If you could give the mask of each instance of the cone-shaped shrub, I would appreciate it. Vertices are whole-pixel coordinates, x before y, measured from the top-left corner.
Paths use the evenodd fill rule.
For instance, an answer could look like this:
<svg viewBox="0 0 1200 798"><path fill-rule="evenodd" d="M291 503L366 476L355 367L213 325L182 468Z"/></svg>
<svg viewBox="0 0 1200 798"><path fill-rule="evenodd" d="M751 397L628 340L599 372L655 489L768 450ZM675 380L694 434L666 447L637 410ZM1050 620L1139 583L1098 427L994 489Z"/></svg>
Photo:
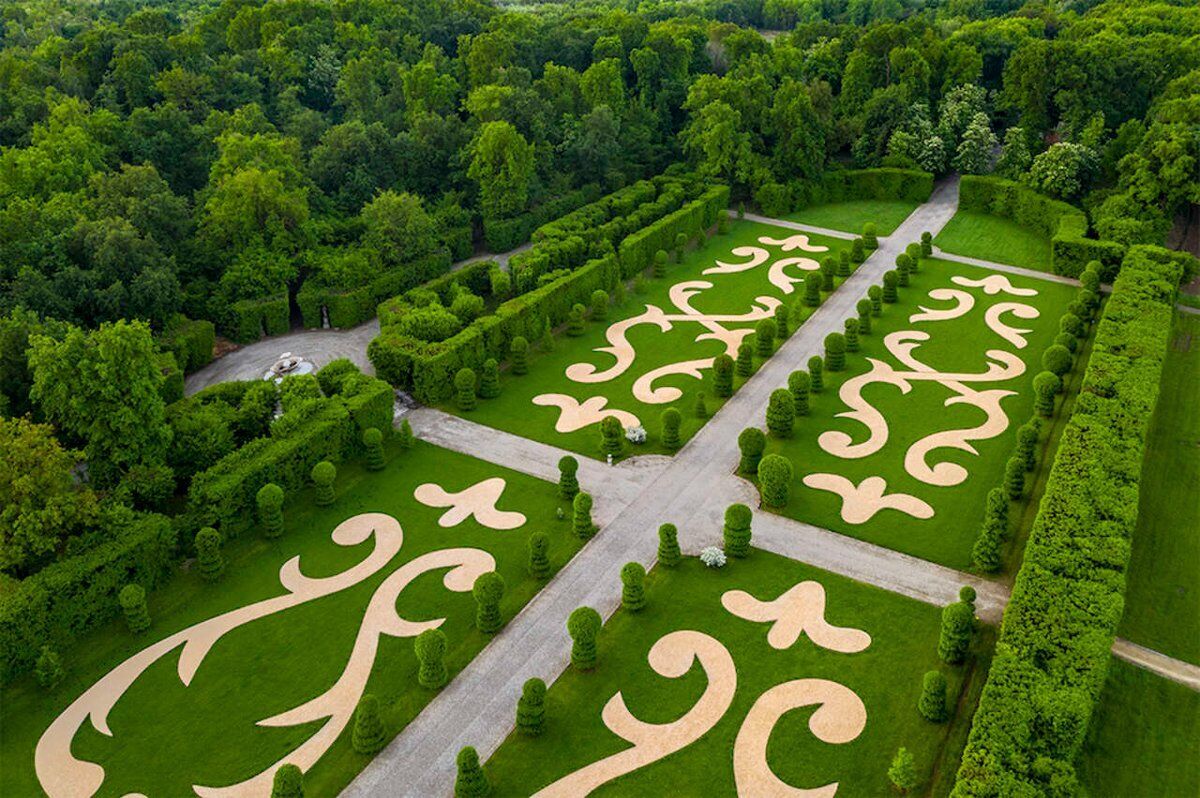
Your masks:
<svg viewBox="0 0 1200 798"><path fill-rule="evenodd" d="M888 770L888 776L893 785L900 793L904 794L916 789L920 784L920 780L912 754L905 748L901 746L896 753Z"/></svg>
<svg viewBox="0 0 1200 798"><path fill-rule="evenodd" d="M859 351L859 322L857 318L849 318L844 321L845 334L844 334L846 349L847 352L855 352Z"/></svg>
<svg viewBox="0 0 1200 798"><path fill-rule="evenodd" d="M1034 379L1035 409L1042 417L1049 418L1054 414L1056 397L1061 389L1061 381L1059 377L1049 371L1042 371Z"/></svg>
<svg viewBox="0 0 1200 798"><path fill-rule="evenodd" d="M591 310L593 320L600 321L607 320L610 298L607 292L601 289L596 289L591 296Z"/></svg>
<svg viewBox="0 0 1200 798"><path fill-rule="evenodd" d="M548 323L544 328L541 336L539 340L539 345L542 351L546 353L555 351L555 344L553 331Z"/></svg>
<svg viewBox="0 0 1200 798"><path fill-rule="evenodd" d="M578 337L583 335L585 328L585 321L586 307L582 304L576 302L569 313L566 331L569 336Z"/></svg>
<svg viewBox="0 0 1200 798"><path fill-rule="evenodd" d="M776 339L780 344L788 338L789 332L788 316L789 312L786 305L780 304L776 309L773 317L775 325L775 335Z"/></svg>
<svg viewBox="0 0 1200 798"><path fill-rule="evenodd" d="M536 579L541 580L548 578L551 572L551 563L548 555L549 545L549 536L544 532L539 531L532 534L528 542L528 551L529 555L528 570L531 576Z"/></svg>
<svg viewBox="0 0 1200 798"><path fill-rule="evenodd" d="M197 570L203 580L210 582L214 582L222 576L225 565L221 550L221 535L217 530L211 527L204 527L198 531L195 537L195 546L197 554Z"/></svg>
<svg viewBox="0 0 1200 798"><path fill-rule="evenodd" d="M493 358L489 358L483 363L481 374L479 388L479 398L490 399L495 398L500 395L500 379L498 362Z"/></svg>
<svg viewBox="0 0 1200 798"><path fill-rule="evenodd" d="M820 292L821 282L821 278L810 271L804 279L805 294L804 292L804 303L809 307L818 307L821 303L821 296Z"/></svg>
<svg viewBox="0 0 1200 798"><path fill-rule="evenodd" d="M573 666L580 670L590 670L596 666L597 650L596 640L602 624L601 618L598 612L589 607L581 607L573 611L568 620L568 631L572 639L571 662Z"/></svg>
<svg viewBox="0 0 1200 798"><path fill-rule="evenodd" d="M845 367L846 340L843 334L834 332L827 335L824 341L825 353L825 364L830 372L841 372Z"/></svg>
<svg viewBox="0 0 1200 798"><path fill-rule="evenodd" d="M573 510L572 525L575 535L581 539L588 539L594 535L596 528L592 520L591 513L593 502L592 498L589 494L581 492L574 497L573 504Z"/></svg>
<svg viewBox="0 0 1200 798"><path fill-rule="evenodd" d="M476 580L471 591L476 602L476 626L482 632L490 634L499 630L503 624L503 620L499 606L505 591L505 582L499 573L492 571L480 575Z"/></svg>
<svg viewBox="0 0 1200 798"><path fill-rule="evenodd" d="M118 600L130 631L135 634L139 634L149 628L151 621L148 610L145 591L139 584L128 584L118 593Z"/></svg>
<svg viewBox="0 0 1200 798"><path fill-rule="evenodd" d="M727 556L742 558L748 555L750 549L752 512L749 507L739 502L728 507L725 512L723 531L724 550Z"/></svg>
<svg viewBox="0 0 1200 798"><path fill-rule="evenodd" d="M728 398L733 394L734 359L723 352L714 359L714 375L713 392L719 398Z"/></svg>
<svg viewBox="0 0 1200 798"><path fill-rule="evenodd" d="M621 569L622 593L622 606L626 611L636 612L642 609L646 604L645 589L645 569L641 564L634 562L629 562Z"/></svg>
<svg viewBox="0 0 1200 798"><path fill-rule="evenodd" d="M864 261L866 257L864 240L860 237L853 239L851 244L850 257L853 263L860 264Z"/></svg>
<svg viewBox="0 0 1200 798"><path fill-rule="evenodd" d="M810 390L814 393L820 393L823 389L823 384L824 362L820 356L813 356L808 361L808 370L810 377Z"/></svg>
<svg viewBox="0 0 1200 798"><path fill-rule="evenodd" d="M747 378L751 376L753 372L753 351L749 343L744 342L739 346L736 364L736 369L737 375L743 378Z"/></svg>
<svg viewBox="0 0 1200 798"><path fill-rule="evenodd" d="M1031 471L1036 467L1037 459L1037 452L1042 424L1039 418L1035 417L1018 428L1016 453L1022 459L1026 472Z"/></svg>
<svg viewBox="0 0 1200 798"><path fill-rule="evenodd" d="M762 319L757 323L755 331L755 346L756 354L762 359L768 358L772 354L776 336L777 328L775 321L772 319Z"/></svg>
<svg viewBox="0 0 1200 798"><path fill-rule="evenodd" d="M972 556L973 564L983 572L992 573L998 571L1002 564L1001 551L1004 535L1004 528L993 518L985 517L972 549Z"/></svg>
<svg viewBox="0 0 1200 798"><path fill-rule="evenodd" d="M1020 499L1023 494L1025 485L1025 471L1023 461L1014 456L1009 459L1006 463L1004 477L1004 487L1009 498L1013 500Z"/></svg>
<svg viewBox="0 0 1200 798"><path fill-rule="evenodd" d="M763 503L768 507L779 508L786 506L789 500L790 485L794 475L793 465L789 459L779 454L771 454L764 457L759 466L759 485Z"/></svg>
<svg viewBox="0 0 1200 798"><path fill-rule="evenodd" d="M303 781L303 774L299 767L293 764L284 764L275 771L271 794L271 798L303 798L304 794Z"/></svg>
<svg viewBox="0 0 1200 798"><path fill-rule="evenodd" d="M409 421L406 419L401 422L398 438L399 444L401 449L406 450L413 448L415 438L412 427Z"/></svg>
<svg viewBox="0 0 1200 798"><path fill-rule="evenodd" d="M856 305L856 309L858 316L859 332L865 335L871 333L871 324L872 306L870 300L865 298L858 301Z"/></svg>
<svg viewBox="0 0 1200 798"><path fill-rule="evenodd" d="M947 719L946 695L947 689L947 683L945 678L939 671L929 671L924 674L922 685L922 692L918 702L918 710L922 717L931 722L940 723Z"/></svg>
<svg viewBox="0 0 1200 798"><path fill-rule="evenodd" d="M693 406L693 413L696 418L703 419L708 418L708 411L704 392L697 392Z"/></svg>
<svg viewBox="0 0 1200 798"><path fill-rule="evenodd" d="M740 452L739 472L745 475L756 474L766 443L765 435L758 427L748 427L741 432L738 437L738 444Z"/></svg>
<svg viewBox="0 0 1200 798"><path fill-rule="evenodd" d="M282 488L272 483L267 483L256 493L256 501L259 521L263 528L264 536L269 539L275 539L282 535L284 528L284 521L282 511L282 505L284 496Z"/></svg>
<svg viewBox="0 0 1200 798"><path fill-rule="evenodd" d="M874 223L869 222L864 224L862 239L867 250L874 250L878 248L877 229Z"/></svg>
<svg viewBox="0 0 1200 798"><path fill-rule="evenodd" d="M378 429L373 427L364 429L362 439L365 451L365 459L368 470L376 471L384 469L386 463L382 443L382 432Z"/></svg>
<svg viewBox="0 0 1200 798"><path fill-rule="evenodd" d="M882 298L883 302L889 304L897 302L898 298L899 275L895 270L890 270L885 273L883 277Z"/></svg>
<svg viewBox="0 0 1200 798"><path fill-rule="evenodd" d="M476 392L476 374L471 368L462 368L456 374L454 380L456 405L459 410L466 411L473 410L477 405Z"/></svg>
<svg viewBox="0 0 1200 798"><path fill-rule="evenodd" d="M535 677L528 680L524 683L522 693L517 705L516 720L516 727L519 732L527 736L538 736L543 732L545 723L545 704L546 686L543 680Z"/></svg>
<svg viewBox="0 0 1200 798"><path fill-rule="evenodd" d="M658 278L665 277L667 269L668 257L668 253L664 250L659 249L655 254L653 264L653 277Z"/></svg>
<svg viewBox="0 0 1200 798"><path fill-rule="evenodd" d="M510 369L512 374L517 375L525 375L528 371L528 354L529 344L526 338L519 336L515 336L510 345Z"/></svg>
<svg viewBox="0 0 1200 798"><path fill-rule="evenodd" d="M614 458L620 455L624 447L624 430L619 420L614 416L605 416L600 423L600 451L607 456L611 454Z"/></svg>
<svg viewBox="0 0 1200 798"><path fill-rule="evenodd" d="M335 466L330 461L322 461L313 466L310 475L315 491L315 501L318 506L329 506L334 502L335 498L334 484L337 472Z"/></svg>
<svg viewBox="0 0 1200 798"><path fill-rule="evenodd" d="M438 689L444 686L448 680L448 672L444 661L447 647L447 639L445 633L436 628L425 630L414 639L414 650L419 662L418 681L421 686L427 689Z"/></svg>
<svg viewBox="0 0 1200 798"><path fill-rule="evenodd" d="M469 746L460 750L456 759L457 769L454 791L455 798L481 798L490 794L491 788L479 760L476 750Z"/></svg>
<svg viewBox="0 0 1200 798"><path fill-rule="evenodd" d="M373 695L368 694L361 698L355 712L354 723L352 734L352 746L357 753L368 755L372 755L382 750L386 742L386 735L380 715L379 700Z"/></svg>
<svg viewBox="0 0 1200 798"><path fill-rule="evenodd" d="M560 473L558 485L558 492L560 497L567 500L573 499L580 489L577 477L578 463L576 458L568 454L560 458L558 465Z"/></svg>
<svg viewBox="0 0 1200 798"><path fill-rule="evenodd" d="M810 398L811 380L808 372L801 370L791 372L788 379L788 388L792 395L796 416L802 416L808 415L810 411Z"/></svg>
<svg viewBox="0 0 1200 798"><path fill-rule="evenodd" d="M664 446L671 451L677 450L681 444L680 428L682 417L679 411L675 408L671 407L664 410L661 416L662 432L662 441Z"/></svg>
<svg viewBox="0 0 1200 798"><path fill-rule="evenodd" d="M975 623L972 605L962 601L949 604L943 611L939 638L938 651L940 659L949 664L960 664L965 660L969 651Z"/></svg>
<svg viewBox="0 0 1200 798"><path fill-rule="evenodd" d="M771 435L780 438L786 438L791 437L793 431L795 416L795 404L791 393L788 389L780 388L771 393L766 413L766 424Z"/></svg>
<svg viewBox="0 0 1200 798"><path fill-rule="evenodd" d="M682 558L677 538L677 528L672 524L667 523L660 526L658 531L659 541L657 556L658 564L669 568L677 566Z"/></svg>
<svg viewBox="0 0 1200 798"><path fill-rule="evenodd" d="M868 288L868 298L872 307L872 315L877 317L881 315L883 299L883 288L878 285L873 285Z"/></svg>
<svg viewBox="0 0 1200 798"><path fill-rule="evenodd" d="M836 271L837 276L844 278L849 277L851 273L851 269L850 254L849 250L843 249L839 253Z"/></svg>

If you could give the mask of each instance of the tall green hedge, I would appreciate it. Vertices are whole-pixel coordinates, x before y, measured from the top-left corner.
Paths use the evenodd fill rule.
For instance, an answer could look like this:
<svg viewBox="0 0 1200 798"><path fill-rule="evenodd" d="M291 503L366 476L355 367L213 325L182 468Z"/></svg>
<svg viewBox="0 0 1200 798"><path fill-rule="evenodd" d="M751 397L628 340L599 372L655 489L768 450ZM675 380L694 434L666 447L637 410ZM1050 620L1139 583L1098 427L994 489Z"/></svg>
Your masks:
<svg viewBox="0 0 1200 798"><path fill-rule="evenodd" d="M162 349L173 354L179 367L186 373L192 373L212 361L215 338L215 329L212 322L204 320L192 320L181 314L176 314L165 326L160 338L160 345Z"/></svg>
<svg viewBox="0 0 1200 798"><path fill-rule="evenodd" d="M618 250L622 277L630 278L650 266L657 251L674 249L677 234L681 233L691 237L712 226L720 213L728 207L730 191L727 185L717 185L706 190L695 199L672 212L627 235L621 242Z"/></svg>
<svg viewBox="0 0 1200 798"><path fill-rule="evenodd" d="M1137 521L1140 476L1147 430L1156 404L1182 266L1179 260L1160 248L1133 246L1125 257L1096 331L1095 343L1073 412L1064 431L1003 621L997 648L958 774L954 796L1061 795L1074 794L1074 762L1105 679L1112 644L1123 609L1123 597L1131 536Z"/></svg>
<svg viewBox="0 0 1200 798"><path fill-rule="evenodd" d="M249 343L259 340L264 334L270 336L286 333L290 328L290 308L287 291L283 289L281 293L271 297L257 300L244 300L232 303L224 329L229 338L240 343Z"/></svg>
<svg viewBox="0 0 1200 798"><path fill-rule="evenodd" d="M322 285L318 279L307 280L296 296L306 328L319 328L323 326L322 307L327 311L330 327L343 329L356 326L373 317L380 302L445 274L452 264L449 249L444 248L389 270L365 285L349 290L339 287Z"/></svg>
<svg viewBox="0 0 1200 798"><path fill-rule="evenodd" d="M540 226L600 197L601 189L597 184L590 184L543 203L532 210L516 217L502 220L484 219L483 228L485 244L490 252L501 253L509 251L528 241Z"/></svg>
<svg viewBox="0 0 1200 798"><path fill-rule="evenodd" d="M861 199L903 199L922 203L929 199L933 188L933 175L924 171L892 168L875 168L856 170L829 170L816 179L764 183L755 190L754 200L766 215L780 216L809 206Z"/></svg>

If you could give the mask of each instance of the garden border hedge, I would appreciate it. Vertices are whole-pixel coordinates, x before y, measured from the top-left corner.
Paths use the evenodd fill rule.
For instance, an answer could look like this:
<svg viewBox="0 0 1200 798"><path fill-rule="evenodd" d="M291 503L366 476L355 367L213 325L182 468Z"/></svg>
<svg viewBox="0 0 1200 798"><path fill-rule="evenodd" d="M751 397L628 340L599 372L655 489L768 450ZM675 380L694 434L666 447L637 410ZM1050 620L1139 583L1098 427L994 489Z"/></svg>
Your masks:
<svg viewBox="0 0 1200 798"><path fill-rule="evenodd" d="M256 300L241 300L233 303L230 307L230 317L227 324L228 337L238 343L250 343L258 340L264 336L280 335L290 330L290 308L286 286L280 294Z"/></svg>
<svg viewBox="0 0 1200 798"><path fill-rule="evenodd" d="M388 270L366 285L350 290L321 285L317 278L307 279L297 294L296 300L301 312L304 326L313 329L323 327L322 308L327 310L330 328L344 329L356 326L374 317L379 303L386 299L411 289L447 273L452 264L449 249L444 247L426 255Z"/></svg>
<svg viewBox="0 0 1200 798"><path fill-rule="evenodd" d="M786 183L770 182L761 185L754 191L754 200L767 216L779 216L798 211L808 206L858 199L902 199L922 203L927 202L933 191L933 175L925 171L885 167L853 170L831 170L812 180L793 180Z"/></svg>

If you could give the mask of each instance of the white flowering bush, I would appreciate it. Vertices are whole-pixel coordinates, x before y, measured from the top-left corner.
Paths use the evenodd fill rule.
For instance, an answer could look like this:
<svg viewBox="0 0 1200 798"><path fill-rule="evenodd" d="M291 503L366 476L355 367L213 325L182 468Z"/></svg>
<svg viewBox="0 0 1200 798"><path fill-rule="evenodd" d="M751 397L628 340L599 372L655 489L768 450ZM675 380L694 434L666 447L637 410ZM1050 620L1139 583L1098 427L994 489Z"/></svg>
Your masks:
<svg viewBox="0 0 1200 798"><path fill-rule="evenodd" d="M630 427L625 429L625 436L628 441L634 444L642 444L646 441L647 435L645 429L641 426Z"/></svg>
<svg viewBox="0 0 1200 798"><path fill-rule="evenodd" d="M699 557L704 564L711 568L718 568L723 567L726 563L726 556L724 552L721 548L714 546L708 546L701 550Z"/></svg>

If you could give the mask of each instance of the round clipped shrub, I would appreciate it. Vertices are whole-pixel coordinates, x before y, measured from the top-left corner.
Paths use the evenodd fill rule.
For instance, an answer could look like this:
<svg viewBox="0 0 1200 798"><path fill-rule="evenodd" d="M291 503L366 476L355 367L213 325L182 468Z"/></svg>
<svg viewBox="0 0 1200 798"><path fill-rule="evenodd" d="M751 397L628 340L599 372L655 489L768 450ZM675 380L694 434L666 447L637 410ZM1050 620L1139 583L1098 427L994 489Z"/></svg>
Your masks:
<svg viewBox="0 0 1200 798"><path fill-rule="evenodd" d="M902 253L896 257L896 263L898 279L898 285L903 287L910 285L910 274L913 269L913 262L911 257L905 253Z"/></svg>
<svg viewBox="0 0 1200 798"><path fill-rule="evenodd" d="M681 413L675 408L671 407L664 410L661 416L662 430L662 442L665 447L673 451L678 449L681 444L680 427L682 419Z"/></svg>
<svg viewBox="0 0 1200 798"><path fill-rule="evenodd" d="M1093 261L1088 263L1084 270L1080 275L1080 283L1083 288L1090 291L1095 295L1099 295L1101 283L1100 274L1100 265L1098 261Z"/></svg>
<svg viewBox="0 0 1200 798"><path fill-rule="evenodd" d="M843 334L834 332L827 335L824 341L825 353L825 364L829 371L836 372L844 370L845 366L846 339Z"/></svg>
<svg viewBox="0 0 1200 798"><path fill-rule="evenodd" d="M1054 414L1056 397L1061 389L1061 379L1050 371L1043 371L1034 377L1033 385L1035 398L1035 410L1039 415L1048 418Z"/></svg>
<svg viewBox="0 0 1200 798"><path fill-rule="evenodd" d="M412 427L409 421L406 418L401 424L398 435L398 441L401 449L406 450L413 448L415 437Z"/></svg>
<svg viewBox="0 0 1200 798"><path fill-rule="evenodd" d="M275 771L272 787L271 798L303 798L304 794L303 781L303 774L299 767L293 764L284 764Z"/></svg>
<svg viewBox="0 0 1200 798"><path fill-rule="evenodd" d="M1067 333L1076 338L1082 338L1085 332L1085 327L1083 322L1077 315L1070 313L1065 313L1060 320L1060 331Z"/></svg>
<svg viewBox="0 0 1200 798"><path fill-rule="evenodd" d="M569 312L566 331L569 336L576 337L583 336L585 329L585 319L586 309L584 305L576 303Z"/></svg>
<svg viewBox="0 0 1200 798"><path fill-rule="evenodd" d="M749 554L751 537L751 529L752 513L749 507L740 503L736 503L729 506L725 511L723 531L724 551L729 556L737 558L743 558Z"/></svg>
<svg viewBox="0 0 1200 798"><path fill-rule="evenodd" d="M1061 346L1065 348L1073 354L1077 351L1079 344L1078 338L1066 332L1060 332L1054 337L1053 344Z"/></svg>
<svg viewBox="0 0 1200 798"><path fill-rule="evenodd" d="M714 359L714 377L713 392L719 398L727 398L733 395L733 380L735 364L732 357L723 352Z"/></svg>
<svg viewBox="0 0 1200 798"><path fill-rule="evenodd" d="M868 288L868 299L872 305L871 315L876 317L881 316L883 299L883 288L878 285L873 285Z"/></svg>
<svg viewBox="0 0 1200 798"><path fill-rule="evenodd" d="M624 430L619 420L614 416L609 415L603 418L600 423L600 449L603 454L615 457L620 455L624 447Z"/></svg>
<svg viewBox="0 0 1200 798"><path fill-rule="evenodd" d="M1081 288L1077 295L1077 300L1086 312L1080 317L1086 321L1093 317L1095 309L1099 303L1099 299L1096 293L1086 288Z"/></svg>
<svg viewBox="0 0 1200 798"><path fill-rule="evenodd" d="M374 695L367 694L361 698L355 712L352 736L352 746L357 753L368 755L372 755L382 750L386 742L385 730L380 716L379 701Z"/></svg>
<svg viewBox="0 0 1200 798"><path fill-rule="evenodd" d="M975 622L973 609L969 604L959 601L947 605L943 610L939 637L938 650L939 657L948 664L960 664L965 660L969 651Z"/></svg>
<svg viewBox="0 0 1200 798"><path fill-rule="evenodd" d="M897 272L893 270L889 270L883 275L882 302L890 304L897 302L898 296L899 276Z"/></svg>
<svg viewBox="0 0 1200 798"><path fill-rule="evenodd" d="M869 299L863 298L856 303L856 309L858 316L859 333L866 335L871 333L871 326L872 304Z"/></svg>
<svg viewBox="0 0 1200 798"><path fill-rule="evenodd" d="M780 508L786 506L789 500L790 484L794 475L793 465L789 459L779 454L771 454L764 457L759 466L759 486L763 502L767 507Z"/></svg>
<svg viewBox="0 0 1200 798"><path fill-rule="evenodd" d="M808 415L810 411L810 397L811 381L809 373L802 370L792 371L788 378L788 389L792 394L795 413L798 417Z"/></svg>
<svg viewBox="0 0 1200 798"><path fill-rule="evenodd" d="M330 461L321 461L313 466L310 476L315 488L315 501L318 506L330 506L334 501L335 497L334 484L337 473L336 468Z"/></svg>
<svg viewBox="0 0 1200 798"><path fill-rule="evenodd" d="M768 358L772 353L777 331L777 325L773 319L769 318L760 320L757 324L755 330L755 346L756 354L761 358Z"/></svg>
<svg viewBox="0 0 1200 798"><path fill-rule="evenodd" d="M211 527L204 527L198 531L195 537L195 546L197 554L197 570L203 580L210 582L217 581L223 573L225 565L221 551L221 535L217 530Z"/></svg>
<svg viewBox="0 0 1200 798"><path fill-rule="evenodd" d="M973 586L965 585L960 588L959 595L960 600L970 606L974 613L974 606L977 596L977 591Z"/></svg>
<svg viewBox="0 0 1200 798"><path fill-rule="evenodd" d="M921 233L920 246L920 252L922 257L931 257L933 248L932 242L933 238L931 233L927 231Z"/></svg>
<svg viewBox="0 0 1200 798"><path fill-rule="evenodd" d="M34 676L39 686L46 690L51 690L61 682L65 675L65 671L59 654L47 645L43 645L34 666Z"/></svg>
<svg viewBox="0 0 1200 798"><path fill-rule="evenodd" d="M792 393L787 389L781 388L775 390L770 394L768 406L766 410L766 423L769 433L775 437L784 438L791 437L793 431L796 412Z"/></svg>
<svg viewBox="0 0 1200 798"><path fill-rule="evenodd" d="M847 318L844 322L844 327L845 331L844 336L846 348L846 352L856 352L860 350L859 337L859 322L857 318Z"/></svg>
<svg viewBox="0 0 1200 798"><path fill-rule="evenodd" d="M655 254L653 262L653 277L658 278L665 277L667 269L668 257L668 253L664 250L660 249Z"/></svg>
<svg viewBox="0 0 1200 798"><path fill-rule="evenodd" d="M860 264L866 259L864 240L860 237L853 239L851 244L850 257L855 264Z"/></svg>
<svg viewBox="0 0 1200 798"><path fill-rule="evenodd" d="M575 535L581 539L588 539L594 535L596 528L591 516L591 512L593 505L593 499L588 493L580 492L574 498L572 506L572 527Z"/></svg>
<svg viewBox="0 0 1200 798"><path fill-rule="evenodd" d="M425 630L414 639L414 650L419 663L418 681L421 686L427 689L438 689L444 686L448 680L448 672L444 660L447 647L446 634L437 628Z"/></svg>
<svg viewBox="0 0 1200 798"><path fill-rule="evenodd" d="M124 615L129 630L136 635L150 628L151 621L147 606L145 590L139 584L128 584L118 593L118 600Z"/></svg>
<svg viewBox="0 0 1200 798"><path fill-rule="evenodd" d="M476 375L472 369L464 367L457 372L454 379L456 405L459 410L464 411L473 410L477 405L476 392Z"/></svg>
<svg viewBox="0 0 1200 798"><path fill-rule="evenodd" d="M1015 456L1009 459L1006 463L1004 475L1004 489L1009 498L1013 500L1020 499L1024 492L1025 484L1025 471L1023 462Z"/></svg>
<svg viewBox="0 0 1200 798"><path fill-rule="evenodd" d="M820 269L822 289L827 292L833 291L835 286L834 278L837 267L837 262L835 257L826 257L821 264Z"/></svg>
<svg viewBox="0 0 1200 798"><path fill-rule="evenodd" d="M476 626L483 633L493 633L499 630L503 624L503 620L499 605L505 592L505 583L503 577L494 571L481 574L476 580L472 588L472 594L476 602Z"/></svg>
<svg viewBox="0 0 1200 798"><path fill-rule="evenodd" d="M549 536L544 532L539 531L532 533L528 541L528 571L533 578L540 580L548 578L551 572L551 564L548 553L550 543Z"/></svg>
<svg viewBox="0 0 1200 798"><path fill-rule="evenodd" d="M510 369L512 374L517 375L525 375L528 371L528 354L529 344L527 339L521 336L515 336L510 344L509 352L510 358Z"/></svg>
<svg viewBox="0 0 1200 798"><path fill-rule="evenodd" d="M867 250L873 250L878 249L877 228L874 223L868 222L864 224L862 239Z"/></svg>
<svg viewBox="0 0 1200 798"><path fill-rule="evenodd" d="M386 464L382 443L382 433L379 429L372 427L363 431L362 440L365 451L366 466L370 470L375 471L382 470ZM411 426L408 432L411 436Z"/></svg>
<svg viewBox="0 0 1200 798"><path fill-rule="evenodd" d="M914 273L920 271L920 260L922 256L922 247L920 243L916 242L911 242L905 247L905 252L911 260L910 271Z"/></svg>
<svg viewBox="0 0 1200 798"><path fill-rule="evenodd" d="M573 499L580 489L577 477L578 460L570 455L565 455L557 462L560 473L558 485L558 492L560 497L567 500Z"/></svg>
<svg viewBox="0 0 1200 798"><path fill-rule="evenodd" d="M922 691L918 703L918 710L922 717L931 722L940 723L947 719L946 695L947 689L947 683L945 678L939 671L930 671L925 673L922 683Z"/></svg>
<svg viewBox="0 0 1200 798"><path fill-rule="evenodd" d="M629 562L621 569L622 593L622 608L635 613L646 605L645 588L644 584L646 572L644 567L636 562Z"/></svg>
<svg viewBox="0 0 1200 798"><path fill-rule="evenodd" d="M595 667L597 658L597 651L596 640L602 625L602 620L598 612L589 607L579 607L571 613L568 619L567 628L572 639L571 662L576 669L587 671Z"/></svg>
<svg viewBox="0 0 1200 798"><path fill-rule="evenodd" d="M737 375L743 378L747 378L751 376L753 372L753 351L749 343L744 342L739 346L736 363L736 371Z"/></svg>
<svg viewBox="0 0 1200 798"><path fill-rule="evenodd" d="M677 538L677 529L673 524L665 523L660 526L658 532L659 541L657 553L657 560L660 565L670 568L677 566L682 558Z"/></svg>
<svg viewBox="0 0 1200 798"><path fill-rule="evenodd" d="M1042 364L1044 369L1061 378L1071 369L1073 359L1069 350L1062 346L1056 344L1047 348L1042 357Z"/></svg>
<svg viewBox="0 0 1200 798"><path fill-rule="evenodd" d="M555 351L554 334L551 325L547 323L544 328L539 340L539 346L543 352L547 353Z"/></svg>
<svg viewBox="0 0 1200 798"><path fill-rule="evenodd" d="M738 445L740 452L739 472L746 475L756 474L766 443L766 439L762 430L756 427L748 427L741 432L738 437Z"/></svg>
<svg viewBox="0 0 1200 798"><path fill-rule="evenodd" d="M821 303L821 285L820 278L810 271L804 280L804 304L809 307L818 307Z"/></svg>
<svg viewBox="0 0 1200 798"><path fill-rule="evenodd" d="M495 398L500 395L501 390L500 386L499 365L495 358L489 358L482 364L478 394L480 398L489 399Z"/></svg>
<svg viewBox="0 0 1200 798"><path fill-rule="evenodd" d="M807 362L810 379L810 388L813 393L820 393L823 389L823 384L824 362L820 356L813 356Z"/></svg>
<svg viewBox="0 0 1200 798"><path fill-rule="evenodd" d="M696 418L705 419L709 416L705 395L703 391L697 392L693 406L693 413Z"/></svg>
<svg viewBox="0 0 1200 798"><path fill-rule="evenodd" d="M483 770L476 751L473 747L468 746L461 749L456 758L457 771L454 789L454 798L482 798L490 794L491 787Z"/></svg>
<svg viewBox="0 0 1200 798"><path fill-rule="evenodd" d="M790 333L788 319L789 312L786 304L780 304L775 310L773 317L775 328L775 337L777 342L781 344L787 339Z"/></svg>
<svg viewBox="0 0 1200 798"><path fill-rule="evenodd" d="M591 308L593 320L602 321L607 320L610 298L607 292L601 289L596 289L591 296Z"/></svg>
<svg viewBox="0 0 1200 798"><path fill-rule="evenodd" d="M282 535L284 527L282 508L284 495L282 488L272 483L267 483L256 493L256 502L259 520L263 528L264 536L269 539L276 539Z"/></svg>
<svg viewBox="0 0 1200 798"><path fill-rule="evenodd" d="M545 721L545 705L546 685L542 679L534 677L526 681L523 686L522 693L517 705L516 720L516 727L519 732L527 736L538 736L543 732Z"/></svg>
<svg viewBox="0 0 1200 798"><path fill-rule="evenodd" d="M851 273L850 251L843 249L839 252L836 275L843 278L849 277Z"/></svg>

